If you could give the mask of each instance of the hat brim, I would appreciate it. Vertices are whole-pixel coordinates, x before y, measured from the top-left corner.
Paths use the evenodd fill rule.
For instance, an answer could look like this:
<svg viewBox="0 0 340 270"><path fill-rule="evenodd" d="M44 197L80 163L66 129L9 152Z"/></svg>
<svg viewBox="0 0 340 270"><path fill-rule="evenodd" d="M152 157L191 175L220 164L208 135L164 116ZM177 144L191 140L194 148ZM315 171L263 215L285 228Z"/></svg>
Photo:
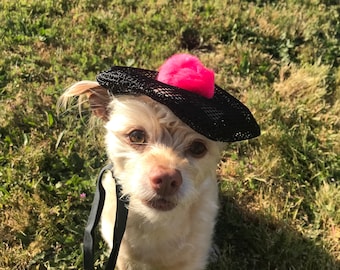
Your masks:
<svg viewBox="0 0 340 270"><path fill-rule="evenodd" d="M250 139L260 135L260 129L255 119L247 107L237 99L215 84L215 92L213 98L209 99L192 92L160 82L156 79L158 72L149 70L129 67L114 66L110 69L102 72L97 76L97 80L100 85L108 90L111 95L145 95L166 106L178 117L185 123L194 130L212 140L226 142L232 142Z"/></svg>

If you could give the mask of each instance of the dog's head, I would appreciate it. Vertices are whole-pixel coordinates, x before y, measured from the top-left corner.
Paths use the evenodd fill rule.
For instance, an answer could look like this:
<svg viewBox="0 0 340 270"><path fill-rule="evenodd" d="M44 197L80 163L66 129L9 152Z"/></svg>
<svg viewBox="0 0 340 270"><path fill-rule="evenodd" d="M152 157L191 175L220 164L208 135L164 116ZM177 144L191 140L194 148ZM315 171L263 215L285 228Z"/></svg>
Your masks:
<svg viewBox="0 0 340 270"><path fill-rule="evenodd" d="M209 186L216 185L215 171L224 143L213 141L196 132L185 124L178 118L165 106L146 96L137 96L125 95L112 97L108 95L108 91L96 82L88 81L82 81L70 87L63 95L62 100L66 101L69 97L84 95L88 97L93 113L104 121L106 130L106 146L109 159L114 165L114 174L122 186L123 192L130 197L130 209L134 209L140 213L157 211L158 213L175 209L179 205L186 207Z"/></svg>

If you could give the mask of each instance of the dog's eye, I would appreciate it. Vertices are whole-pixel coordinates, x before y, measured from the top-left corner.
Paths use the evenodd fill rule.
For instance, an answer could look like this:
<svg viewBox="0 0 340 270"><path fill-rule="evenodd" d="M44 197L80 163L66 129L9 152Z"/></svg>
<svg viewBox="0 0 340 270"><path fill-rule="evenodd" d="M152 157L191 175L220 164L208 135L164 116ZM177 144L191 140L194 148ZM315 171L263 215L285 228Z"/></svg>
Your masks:
<svg viewBox="0 0 340 270"><path fill-rule="evenodd" d="M189 147L187 151L190 155L196 158L200 158L204 156L206 154L207 150L206 146L205 145L202 141L196 140L198 141L193 141Z"/></svg>
<svg viewBox="0 0 340 270"><path fill-rule="evenodd" d="M142 130L134 130L128 134L129 139L131 143L136 144L142 144L146 143L146 136L144 131Z"/></svg>

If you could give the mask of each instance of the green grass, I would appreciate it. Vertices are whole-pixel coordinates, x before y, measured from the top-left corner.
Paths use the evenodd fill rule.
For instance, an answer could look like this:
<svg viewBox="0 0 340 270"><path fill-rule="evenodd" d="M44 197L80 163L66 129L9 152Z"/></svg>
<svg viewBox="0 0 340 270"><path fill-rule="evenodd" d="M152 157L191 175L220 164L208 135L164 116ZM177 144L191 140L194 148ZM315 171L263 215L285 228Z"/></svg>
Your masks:
<svg viewBox="0 0 340 270"><path fill-rule="evenodd" d="M5 0L0 3L0 113L0 251L0 269L80 269L82 264L81 249L83 231L93 195L96 176L105 160L101 129L88 130L88 112L84 111L81 119L76 109L56 116L56 101L66 87L77 80L94 78L97 73L113 65L129 65L155 70L171 53L188 52L196 55L209 67L215 70L217 83L247 104L262 127L262 136L251 141L231 144L226 149L219 168L221 209L216 230L216 241L221 254L217 262L210 265L210 269L340 269L340 132L340 35L339 4L337 0L239 1L212 0L208 1L137 1L45 0L41 1L23 0L13 1ZM104 255L98 253L96 265L100 268L104 260ZM81 198L80 193L87 193L86 198Z"/></svg>

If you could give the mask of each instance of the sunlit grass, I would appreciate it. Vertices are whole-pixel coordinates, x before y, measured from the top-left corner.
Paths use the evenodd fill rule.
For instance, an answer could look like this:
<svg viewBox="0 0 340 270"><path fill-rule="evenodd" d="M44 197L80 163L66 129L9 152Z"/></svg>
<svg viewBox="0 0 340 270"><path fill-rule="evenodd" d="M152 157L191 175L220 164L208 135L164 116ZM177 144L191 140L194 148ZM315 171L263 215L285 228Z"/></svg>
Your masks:
<svg viewBox="0 0 340 270"><path fill-rule="evenodd" d="M162 1L99 1L83 0L77 1L49 0L41 1L22 0L0 2L0 53L0 239L0 269L80 269L82 264L81 245L83 231L93 195L95 177L105 161L101 127L88 129L89 112L83 110L80 118L77 107L57 116L56 101L64 89L77 80L94 78L97 73L115 64L155 69L170 55L177 52L189 52L198 56L209 67L215 70L217 83L247 104L260 124L263 133L259 138L246 142L230 144L225 151L219 169L221 209L216 230L216 242L220 250L220 258L208 269L338 269L340 265L340 189L339 185L340 151L340 69L339 18L337 1ZM100 242L96 268L101 268L105 259L104 244Z"/></svg>

